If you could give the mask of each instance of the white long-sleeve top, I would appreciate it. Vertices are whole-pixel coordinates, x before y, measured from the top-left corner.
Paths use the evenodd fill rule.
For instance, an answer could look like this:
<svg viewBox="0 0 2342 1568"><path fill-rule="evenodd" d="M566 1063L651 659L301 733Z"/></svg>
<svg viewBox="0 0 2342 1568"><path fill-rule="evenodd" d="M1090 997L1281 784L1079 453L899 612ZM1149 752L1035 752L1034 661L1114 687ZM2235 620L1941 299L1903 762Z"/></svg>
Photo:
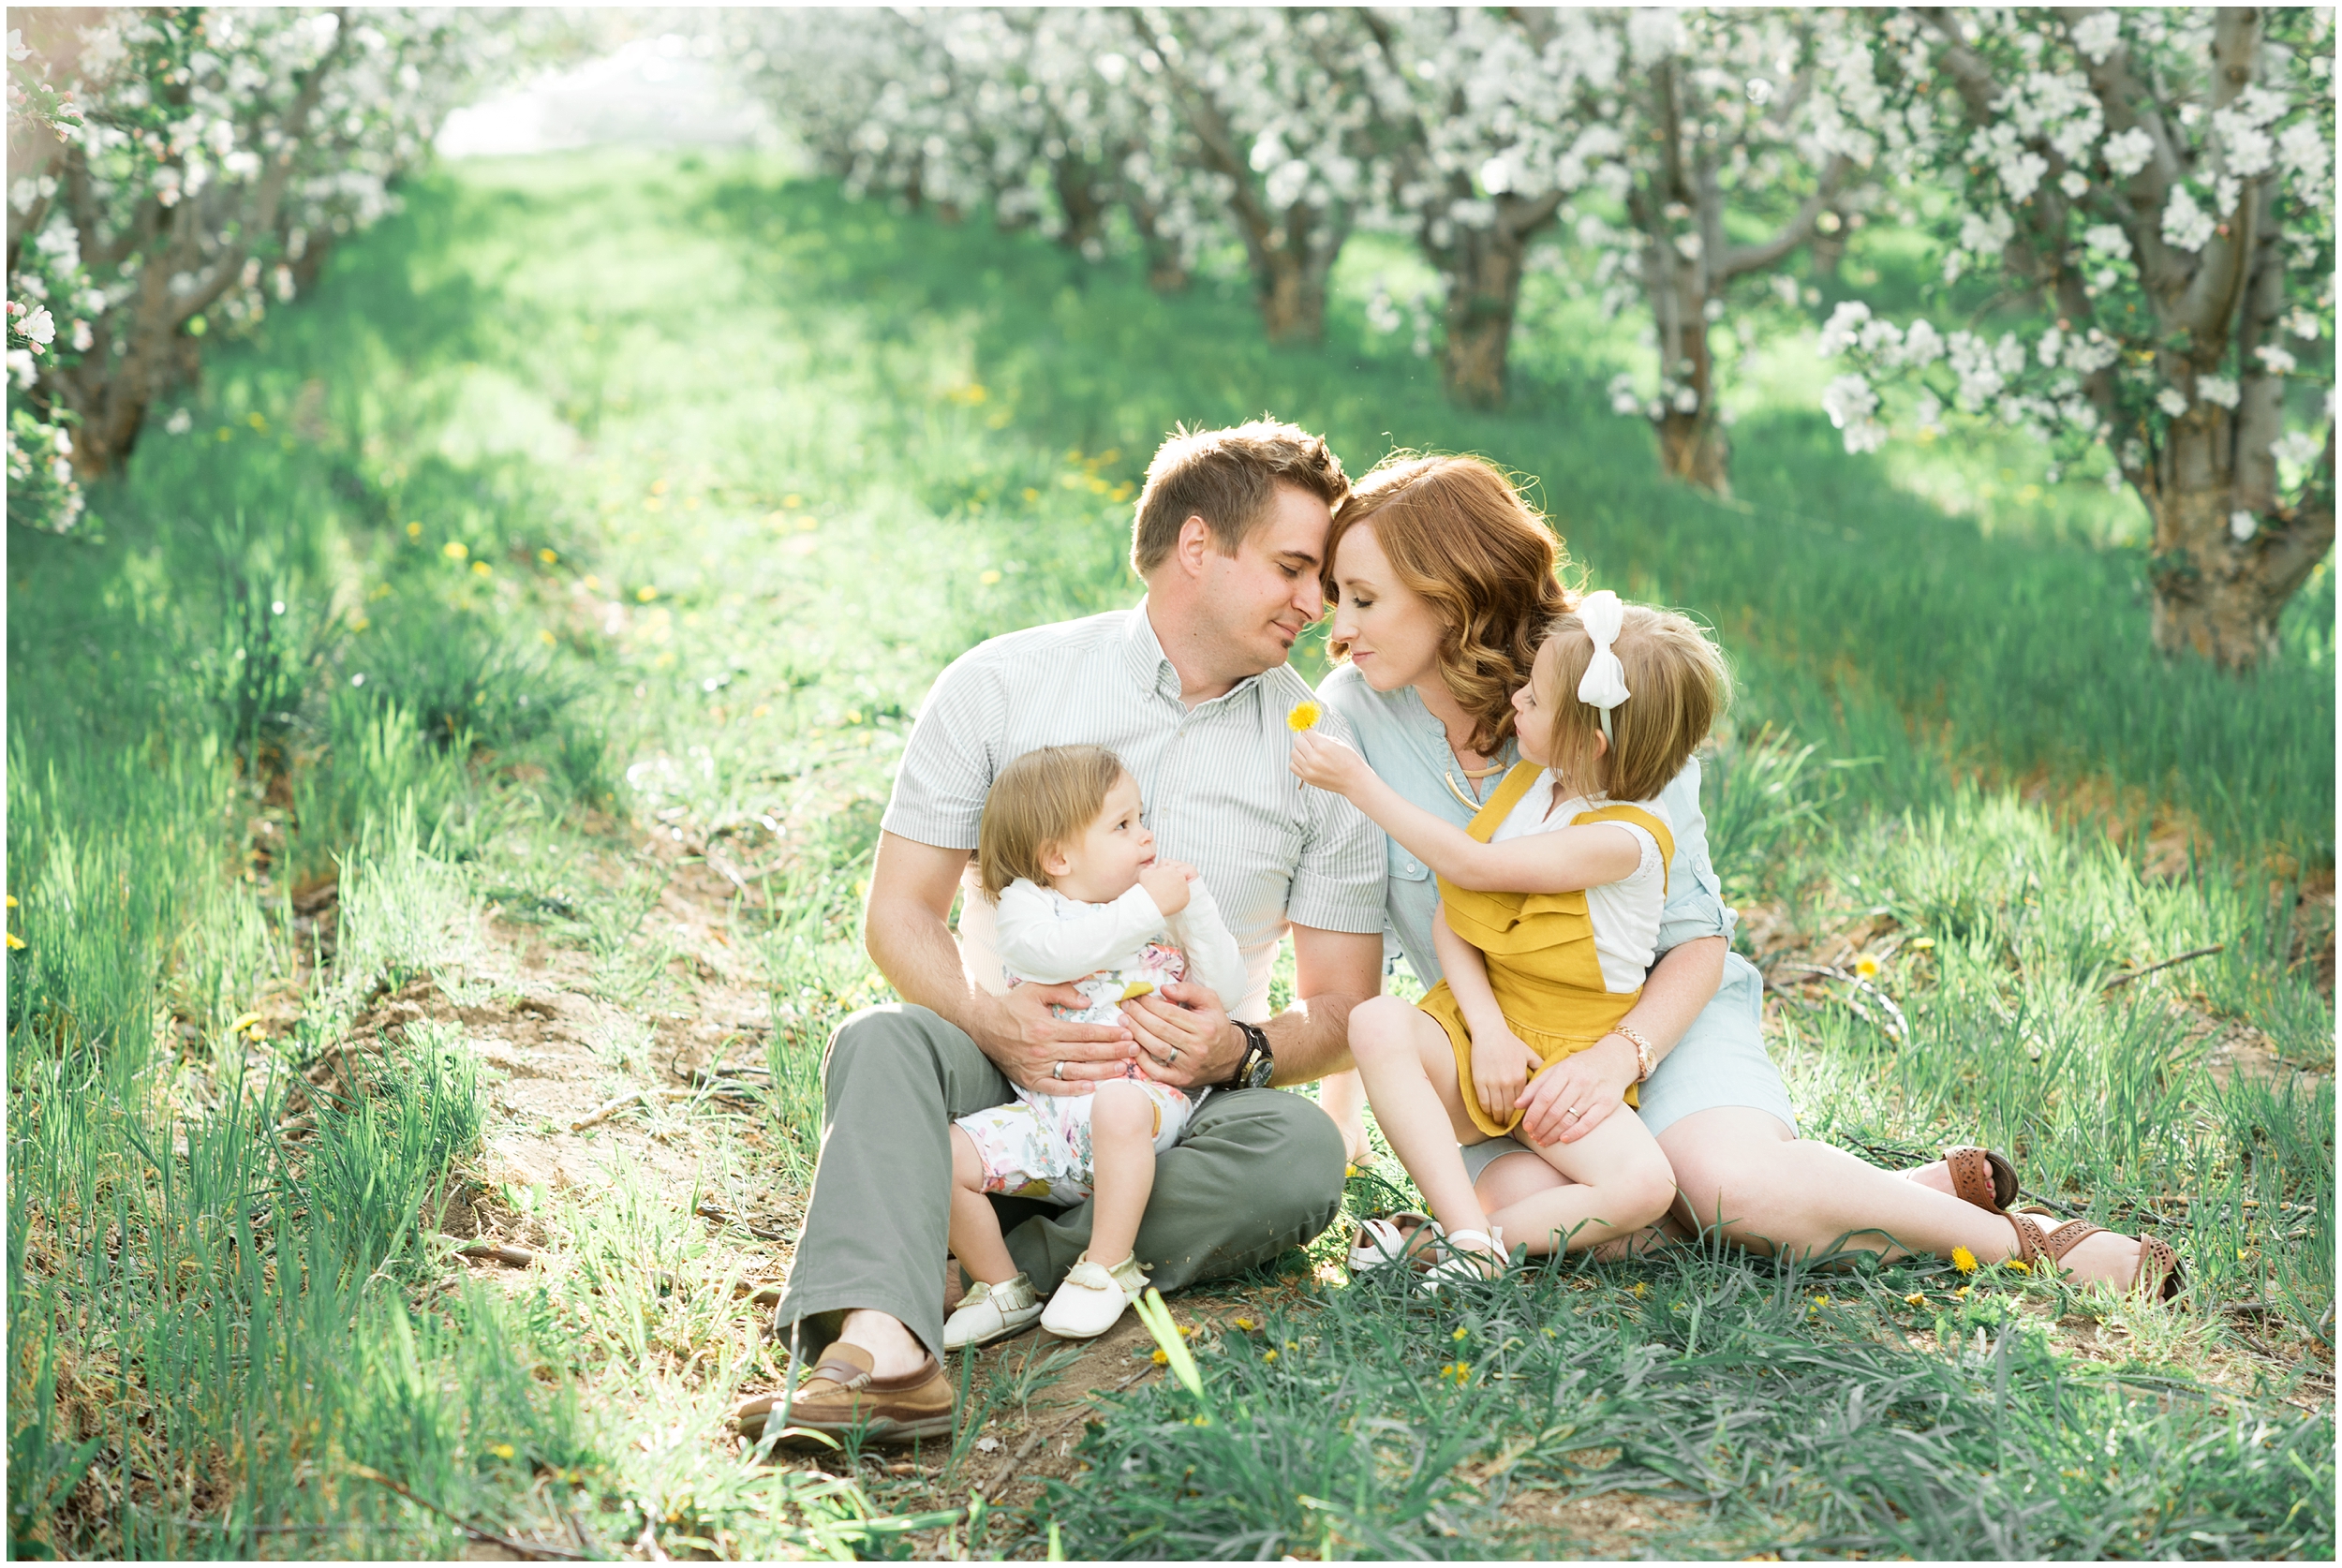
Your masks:
<svg viewBox="0 0 2342 1568"><path fill-rule="evenodd" d="M1046 984L1071 983L1099 971L1138 967L1145 944L1162 937L1185 955L1187 983L1207 985L1228 1007L1244 998L1249 981L1243 956L1206 882L1199 877L1189 881L1189 902L1175 915L1165 916L1142 884L1107 904L1086 904L1021 878L1002 891L995 911L995 948L1003 965L1017 979Z"/></svg>

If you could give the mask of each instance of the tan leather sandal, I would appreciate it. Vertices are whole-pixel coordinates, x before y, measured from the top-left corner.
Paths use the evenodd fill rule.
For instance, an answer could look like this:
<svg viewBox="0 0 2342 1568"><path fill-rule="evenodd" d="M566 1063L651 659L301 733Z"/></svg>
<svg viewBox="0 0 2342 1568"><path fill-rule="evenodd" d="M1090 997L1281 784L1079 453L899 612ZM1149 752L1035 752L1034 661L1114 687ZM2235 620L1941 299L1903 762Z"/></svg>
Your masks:
<svg viewBox="0 0 2342 1568"><path fill-rule="evenodd" d="M1944 1155L1956 1196L1975 1206L1995 1213L2005 1213L2019 1196L2019 1178L2011 1163L1998 1152L1974 1146L1957 1146L1946 1149Z"/></svg>
<svg viewBox="0 0 2342 1568"><path fill-rule="evenodd" d="M2018 1231L2022 1258L2028 1267L2038 1272L2044 1264L2054 1269L2070 1250L2091 1236L2108 1228L2080 1219L2067 1220L2044 1234L2032 1217L2057 1218L2052 1210L2037 1206L2006 1213ZM2173 1249L2157 1237L2142 1235L2139 1265L2127 1289L2143 1292L2153 1300L2169 1301L2179 1295L2184 1284L2184 1271Z"/></svg>

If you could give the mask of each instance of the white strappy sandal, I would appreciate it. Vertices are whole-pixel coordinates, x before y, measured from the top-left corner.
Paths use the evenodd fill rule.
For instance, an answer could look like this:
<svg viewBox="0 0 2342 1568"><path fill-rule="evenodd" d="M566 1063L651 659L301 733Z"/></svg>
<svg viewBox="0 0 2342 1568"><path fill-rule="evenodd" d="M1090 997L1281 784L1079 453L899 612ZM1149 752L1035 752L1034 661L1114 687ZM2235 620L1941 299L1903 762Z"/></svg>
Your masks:
<svg viewBox="0 0 2342 1568"><path fill-rule="evenodd" d="M1500 1277L1511 1267L1501 1227L1491 1227L1490 1231L1463 1230L1444 1235L1440 1239L1440 1260L1427 1271L1420 1284L1424 1293L1436 1294L1445 1283L1479 1282Z"/></svg>
<svg viewBox="0 0 2342 1568"><path fill-rule="evenodd" d="M1401 1262L1424 1263L1435 1255L1437 1228L1430 1217L1407 1210L1387 1218L1370 1218L1361 1222L1354 1235L1347 1265L1354 1275L1369 1272ZM1411 1222L1409 1229L1401 1230L1401 1222Z"/></svg>

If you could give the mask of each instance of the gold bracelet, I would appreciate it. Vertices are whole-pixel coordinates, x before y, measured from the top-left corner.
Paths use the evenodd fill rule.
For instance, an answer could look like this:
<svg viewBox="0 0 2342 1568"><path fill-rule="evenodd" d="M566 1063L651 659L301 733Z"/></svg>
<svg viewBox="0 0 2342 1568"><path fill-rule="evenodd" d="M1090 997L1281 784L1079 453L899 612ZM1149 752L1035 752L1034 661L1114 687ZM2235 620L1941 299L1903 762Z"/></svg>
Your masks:
<svg viewBox="0 0 2342 1568"><path fill-rule="evenodd" d="M1628 1039L1635 1047L1639 1069L1636 1082L1639 1084L1647 1081L1654 1068L1653 1052L1649 1041L1638 1031L1623 1025L1613 1026L1611 1032Z"/></svg>

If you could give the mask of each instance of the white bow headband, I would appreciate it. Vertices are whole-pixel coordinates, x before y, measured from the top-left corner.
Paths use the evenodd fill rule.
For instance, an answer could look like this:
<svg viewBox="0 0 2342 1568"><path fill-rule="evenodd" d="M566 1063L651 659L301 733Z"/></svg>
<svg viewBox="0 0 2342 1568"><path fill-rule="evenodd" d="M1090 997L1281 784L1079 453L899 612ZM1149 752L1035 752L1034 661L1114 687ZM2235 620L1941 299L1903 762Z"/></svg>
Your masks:
<svg viewBox="0 0 2342 1568"><path fill-rule="evenodd" d="M1605 739L1615 745L1610 712L1630 697L1622 662L1612 648L1623 626L1623 606L1615 592L1602 589L1587 596L1578 607L1579 617L1593 643L1593 652L1576 692L1579 700L1597 708Z"/></svg>

